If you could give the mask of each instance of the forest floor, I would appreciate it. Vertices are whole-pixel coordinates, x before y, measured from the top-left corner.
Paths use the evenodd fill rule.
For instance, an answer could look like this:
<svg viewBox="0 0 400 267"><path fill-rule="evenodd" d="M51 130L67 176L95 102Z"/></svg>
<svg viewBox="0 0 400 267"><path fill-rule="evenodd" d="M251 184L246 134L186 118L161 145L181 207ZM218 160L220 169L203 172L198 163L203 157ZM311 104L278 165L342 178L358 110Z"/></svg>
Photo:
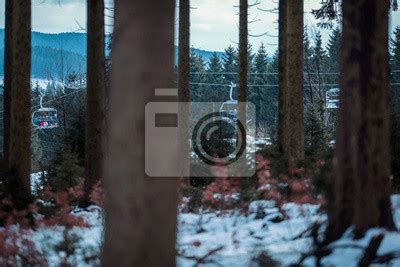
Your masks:
<svg viewBox="0 0 400 267"><path fill-rule="evenodd" d="M323 223L327 217L318 213L319 206L306 204L300 205L289 203L284 205L288 218L280 222L274 223L273 221L280 216L272 201L257 201L250 204L250 214L246 216L235 211L221 213L205 212L200 214L188 213L180 213L178 219L178 234L177 247L178 251L177 266L278 266L286 266L297 263L301 257L313 248L312 238L306 234L313 224L318 221ZM65 235L62 228L45 228L41 231L37 231L32 237L35 243L46 256L49 263L54 266L58 265L63 257L68 257L68 262L78 266L90 266L97 265L103 230L103 219L102 210L96 206L91 206L86 210L74 209L73 214L84 218L90 226L82 228L74 227L68 234L70 241L77 237L74 247L75 252L69 255L64 251L60 252L50 248L59 246ZM378 251L378 255L382 255L392 252L400 253L400 232L387 232L381 229L370 229L363 239L353 240L350 230L342 238L331 245L333 247L344 247L335 249L332 254L321 259L323 266L356 266L371 238L381 232L385 233L384 239ZM392 197L395 209L395 217L397 225L400 229L400 195L396 195ZM303 261L304 266L315 266L315 257L308 257ZM264 207L266 216L262 218L256 218L260 207ZM391 261L392 266L400 266L400 258Z"/></svg>
<svg viewBox="0 0 400 267"><path fill-rule="evenodd" d="M177 266L282 266L286 266L298 263L300 258L314 249L314 243L310 233L313 225L317 222L321 223L320 234L322 234L326 220L326 215L321 213L318 205L287 203L278 209L274 201L261 200L251 202L246 213L235 210L215 211L206 211L194 213L186 213L180 212L178 218L177 255ZM71 215L83 218L88 223L89 227L74 227L67 230L64 226L43 227L27 233L25 237L33 242L37 251L43 255L50 266L58 266L63 261L75 266L95 266L99 264L100 249L103 236L104 215L102 209L97 206L91 206L87 209L74 209ZM397 257L400 252L400 232L390 232L380 229L370 229L362 239L354 240L350 228L341 239L330 245L333 250L331 254L322 258L322 266L356 266L372 237L379 233L384 233L384 238L377 252L378 256L394 252L392 256ZM398 229L400 229L400 195L392 195L392 203L394 216ZM305 257L303 266L315 266L315 256ZM390 261L391 266L400 266L400 258L395 258Z"/></svg>

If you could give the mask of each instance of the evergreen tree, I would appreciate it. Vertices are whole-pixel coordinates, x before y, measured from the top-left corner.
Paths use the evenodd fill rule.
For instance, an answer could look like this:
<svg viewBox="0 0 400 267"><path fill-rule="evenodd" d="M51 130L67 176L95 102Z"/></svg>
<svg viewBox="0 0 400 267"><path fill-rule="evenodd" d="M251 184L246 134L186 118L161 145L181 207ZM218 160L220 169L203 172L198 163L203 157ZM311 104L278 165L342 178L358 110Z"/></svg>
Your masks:
<svg viewBox="0 0 400 267"><path fill-rule="evenodd" d="M390 99L391 109L391 137L392 159L392 168L394 179L394 183L396 187L400 187L400 99L399 86L394 83L400 83L400 72L393 72L395 70L400 70L400 27L396 27L394 33L394 37L391 41L390 67L392 72L391 77Z"/></svg>
<svg viewBox="0 0 400 267"><path fill-rule="evenodd" d="M245 123L247 119L245 102L247 102L248 96L248 84L249 60L249 55L248 32L248 0L239 0L239 36L238 59L238 72L237 95L238 103L237 107L237 111L238 125L243 122ZM246 137L243 141L246 146Z"/></svg>
<svg viewBox="0 0 400 267"><path fill-rule="evenodd" d="M340 52L341 40L341 36L342 36L340 28L338 28L338 27L334 29L330 35L327 46L328 66L328 71L331 72L335 72L335 73L339 71L339 60ZM338 80L336 78L336 84ZM336 76L331 76L334 77L338 77Z"/></svg>
<svg viewBox="0 0 400 267"><path fill-rule="evenodd" d="M223 74L224 78L226 84L230 84L230 82L232 82L236 83L237 79L236 74L238 70L237 62L238 58L237 52L231 45L223 52L225 52L222 58L222 63L224 75Z"/></svg>
<svg viewBox="0 0 400 267"><path fill-rule="evenodd" d="M305 101L306 105L313 105L314 101L314 98L312 84L313 80L312 73L313 72L312 63L313 49L312 49L307 27L305 27L304 30L303 46L304 56L303 54L304 59L304 63L305 83L306 85L304 89L305 93Z"/></svg>
<svg viewBox="0 0 400 267"><path fill-rule="evenodd" d="M85 152L85 173L84 190L85 194L82 202L82 206L86 206L90 204L90 194L94 185L101 180L102 172L103 156L104 152L103 147L103 139L105 123L105 45L104 22L104 0L87 0L87 61L87 112Z"/></svg>
<svg viewBox="0 0 400 267"><path fill-rule="evenodd" d="M267 100L267 105L269 110L268 114L269 114L267 121L267 129L270 138L275 142L272 143L277 143L278 109L279 88L278 83L279 85L279 78L276 74L279 70L279 64L278 49L274 54L270 60L269 64L267 66L267 73L272 73L271 75L267 75L267 84L271 86L266 89L268 93L267 95L270 101Z"/></svg>
<svg viewBox="0 0 400 267"><path fill-rule="evenodd" d="M304 0L297 0L295 1L287 1L286 5L287 11L287 25L286 32L287 36L286 41L287 51L287 64L285 69L283 70L287 72L287 100L288 118L286 131L288 131L287 135L289 139L283 151L287 158L292 159L296 161L304 158L304 90L303 86L304 82L303 69L303 44L304 18L303 14L304 8Z"/></svg>
<svg viewBox="0 0 400 267"><path fill-rule="evenodd" d="M217 53L214 52L210 58L209 61L206 72L208 73L206 76L206 83L213 84L224 84L224 79L222 74L221 73L223 70L221 60ZM227 101L225 100L229 98L229 93L225 86L208 85L206 90L212 94L212 101L221 102Z"/></svg>
<svg viewBox="0 0 400 267"><path fill-rule="evenodd" d="M6 4L7 15L6 30L6 52L9 53L6 57L6 64L10 64L6 67L5 74L5 110L4 114L5 132L5 161L8 172L7 182L8 190L12 197L16 208L26 208L31 200L30 176L31 170L31 88L30 80L31 68L31 1L13 1L9 0Z"/></svg>
<svg viewBox="0 0 400 267"><path fill-rule="evenodd" d="M331 241L341 237L350 226L354 227L355 237L361 237L369 228L378 227L384 227L388 229L394 229L390 198L390 154L389 109L388 46L389 1L379 1L361 0L359 1L343 1L342 5L343 13L343 44L341 52L341 82L339 117L339 122L335 154L336 160L333 183L334 192L329 202L328 215L327 240Z"/></svg>
<svg viewBox="0 0 400 267"><path fill-rule="evenodd" d="M41 145L41 141L39 135L39 131L36 129L38 128L32 128L31 133L32 131L31 140L31 156L32 168L34 171L37 170L41 163L43 154L43 150Z"/></svg>
<svg viewBox="0 0 400 267"><path fill-rule="evenodd" d="M204 74L205 72L205 62L202 56L197 55L194 49L191 49L190 54L190 89L191 87L190 93L190 97L191 101L195 102L204 101L208 101L207 96L205 93L205 89L206 89L205 85L202 84L206 82L206 78Z"/></svg>
<svg viewBox="0 0 400 267"><path fill-rule="evenodd" d="M265 85L268 83L267 80L268 75L264 74L268 72L268 54L263 43L262 43L254 57L254 63L251 71L256 74L252 75L251 74L252 80L251 84L256 86L249 87L249 101L256 106L256 113L257 119L256 119L258 126L265 125L266 122L271 123L271 112L268 111L272 107L271 102L271 94L269 94L270 87L267 86L263 87L259 85Z"/></svg>
<svg viewBox="0 0 400 267"><path fill-rule="evenodd" d="M279 29L278 44L278 59L279 81L278 111L278 130L277 128L278 146L279 150L283 155L287 155L289 143L289 95L287 79L288 79L287 68L288 70L287 49L287 27L288 22L287 15L288 17L287 0L279 0L278 5L278 11L279 15L278 20Z"/></svg>
<svg viewBox="0 0 400 267"><path fill-rule="evenodd" d="M318 128L320 129L321 137L320 135L321 141L316 143L324 143L325 135L325 85L326 83L325 78L325 74L323 74L327 71L326 64L326 52L322 44L322 37L320 33L321 32L317 32L315 39L315 45L313 51L312 61L315 67L316 85L315 91L316 93L316 101L313 108L317 114L316 115L318 119L318 124L319 122ZM322 150L322 147L318 147L317 151Z"/></svg>

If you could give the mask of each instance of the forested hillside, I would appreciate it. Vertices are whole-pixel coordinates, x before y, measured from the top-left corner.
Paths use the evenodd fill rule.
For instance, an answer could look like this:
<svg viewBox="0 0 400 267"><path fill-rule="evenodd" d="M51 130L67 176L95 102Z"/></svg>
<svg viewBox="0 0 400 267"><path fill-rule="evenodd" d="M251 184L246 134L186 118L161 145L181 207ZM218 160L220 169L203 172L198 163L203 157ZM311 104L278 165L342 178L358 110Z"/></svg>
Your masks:
<svg viewBox="0 0 400 267"><path fill-rule="evenodd" d="M86 42L87 40L86 33L81 33L71 32L55 34L32 32L32 76L36 78L53 79L61 79L61 76L65 76L72 72L81 73L85 73L86 63ZM197 56L201 56L207 63L211 57L213 52L199 49L193 49ZM3 76L4 70L4 44L0 42L0 76ZM0 29L0 40L4 40L4 29ZM175 47L176 51L175 56L175 63L177 63L177 47ZM217 56L222 57L223 53L221 52L217 52ZM106 36L106 43L109 43L109 36Z"/></svg>

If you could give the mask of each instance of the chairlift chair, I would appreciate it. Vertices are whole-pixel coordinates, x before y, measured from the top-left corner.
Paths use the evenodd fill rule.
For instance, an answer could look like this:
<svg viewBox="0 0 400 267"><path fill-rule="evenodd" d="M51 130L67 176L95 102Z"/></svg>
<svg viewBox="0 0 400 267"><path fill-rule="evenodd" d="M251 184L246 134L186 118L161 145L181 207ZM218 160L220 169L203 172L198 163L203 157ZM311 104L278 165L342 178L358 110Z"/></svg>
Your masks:
<svg viewBox="0 0 400 267"><path fill-rule="evenodd" d="M40 95L40 108L34 111L32 115L32 122L33 126L39 129L48 129L55 128L59 126L58 121L57 110L53 108L43 107L42 103L43 95Z"/></svg>

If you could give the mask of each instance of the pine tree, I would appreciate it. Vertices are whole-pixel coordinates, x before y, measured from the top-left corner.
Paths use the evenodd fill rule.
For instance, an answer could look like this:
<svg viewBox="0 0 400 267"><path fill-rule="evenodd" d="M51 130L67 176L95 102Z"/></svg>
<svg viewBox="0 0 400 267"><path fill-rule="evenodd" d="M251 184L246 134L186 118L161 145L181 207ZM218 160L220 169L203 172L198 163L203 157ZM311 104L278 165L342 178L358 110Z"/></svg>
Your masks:
<svg viewBox="0 0 400 267"><path fill-rule="evenodd" d="M31 155L32 169L37 170L40 166L42 160L43 154L43 150L41 145L41 141L39 136L39 132L36 128L32 128L31 145Z"/></svg>
<svg viewBox="0 0 400 267"><path fill-rule="evenodd" d="M286 5L287 11L287 26L286 31L287 35L286 39L287 45L287 63L285 71L287 72L287 87L288 93L286 96L288 99L288 126L288 141L286 149L284 149L285 154L288 158L296 161L304 158L304 109L303 105L304 101L304 90L303 85L304 81L303 72L303 43L304 19L303 15L304 5L304 0L298 0L294 1L287 1Z"/></svg>
<svg viewBox="0 0 400 267"><path fill-rule="evenodd" d="M226 84L230 84L231 82L236 83L237 79L237 75L236 74L238 70L238 64L237 66L238 56L236 50L230 45L226 50L225 48L224 54L222 58L222 63L224 75L225 82Z"/></svg>
<svg viewBox="0 0 400 267"><path fill-rule="evenodd" d="M388 25L389 1L359 0L361 1L343 1L343 44L341 54L341 68L339 120L336 147L336 157L333 202L331 199L328 211L329 224L327 230L327 241L339 238L348 227L354 226L355 237L359 237L372 227L383 227L394 230L390 199L390 151L389 128L389 110Z"/></svg>
<svg viewBox="0 0 400 267"><path fill-rule="evenodd" d="M325 77L323 73L327 71L326 64L326 58L327 60L326 52L322 44L322 37L320 33L321 32L317 32L315 39L315 45L313 51L312 61L313 61L315 67L316 83L316 90L317 99L314 110L316 111L317 120L319 125L317 127L319 130L320 134L319 136L320 142L315 142L322 144L326 143L325 122L325 112L326 114L325 105L325 90L324 85L326 84ZM324 150L321 146L316 150Z"/></svg>
<svg viewBox="0 0 400 267"><path fill-rule="evenodd" d="M256 120L259 125L264 124L271 124L271 114L270 110L273 106L270 101L271 96L270 91L273 87L262 87L258 85L265 85L268 83L267 80L268 75L264 74L268 72L268 54L265 47L263 43L262 43L254 57L254 63L251 71L256 74L251 76L252 80L251 84L257 85L249 88L249 101L256 106L256 112L257 120Z"/></svg>
<svg viewBox="0 0 400 267"><path fill-rule="evenodd" d="M208 101L207 97L209 96L205 94L205 92L206 87L203 83L207 80L204 74L205 72L205 62L203 57L196 54L195 50L191 48L190 53L190 89L191 87L190 93L190 97L191 101L195 102L204 101Z"/></svg>
<svg viewBox="0 0 400 267"><path fill-rule="evenodd" d="M8 175L7 179L8 191L12 196L17 208L26 208L31 199L30 181L31 163L31 88L30 82L31 66L31 1L25 0L19 0L17 1L7 1L6 8L8 14L6 15L10 22L6 23L6 53L8 53L5 64L11 64L6 67L5 74L5 115L5 141L6 163L8 170Z"/></svg>
<svg viewBox="0 0 400 267"><path fill-rule="evenodd" d="M315 35L314 46L311 45L307 27L304 27L304 34L303 46L304 56L304 70L306 79L305 94L305 151L308 156L318 156L324 152L326 147L325 144L325 103L324 78L322 73L324 70L326 62L326 53L322 45L322 39L319 32Z"/></svg>
<svg viewBox="0 0 400 267"><path fill-rule="evenodd" d="M330 35L327 46L327 54L329 59L328 62L328 70L335 73L339 71L339 58L340 54L341 38L341 31L338 27L334 29ZM337 79L336 82L337 84Z"/></svg>
<svg viewBox="0 0 400 267"><path fill-rule="evenodd" d="M93 187L101 179L102 173L102 167L104 150L103 149L103 140L105 121L105 47L104 24L104 0L87 0L87 30L88 28L87 43L87 114L85 150L85 178L84 187L85 195L82 205L89 205L89 197Z"/></svg>
<svg viewBox="0 0 400 267"><path fill-rule="evenodd" d="M392 168L394 179L394 183L396 187L400 187L400 99L399 86L395 84L400 82L400 72L396 71L400 69L400 27L396 27L394 33L394 37L391 41L390 68L392 72L391 74L391 84L392 82L390 93L391 117L391 136L392 158ZM394 70L397 72L393 72Z"/></svg>
<svg viewBox="0 0 400 267"><path fill-rule="evenodd" d="M178 84L180 100L182 102L189 102L190 100L190 63L190 0L180 0L179 5L179 41L178 50L179 48L178 57Z"/></svg>
<svg viewBox="0 0 400 267"><path fill-rule="evenodd" d="M279 90L278 105L279 109L278 116L278 129L277 133L278 139L278 146L280 151L283 155L287 155L288 151L289 143L289 96L287 78L287 67L288 69L287 53L287 1L283 0L279 0L278 9L279 14L278 23L279 27L278 48L278 58L279 80Z"/></svg>
<svg viewBox="0 0 400 267"><path fill-rule="evenodd" d="M304 28L303 48L304 66L303 66L306 78L305 79L307 86L305 86L305 101L307 105L313 105L314 103L314 99L313 88L312 83L313 85L313 76L312 74L314 70L312 62L313 49L312 49L307 27Z"/></svg>
<svg viewBox="0 0 400 267"><path fill-rule="evenodd" d="M222 74L221 73L223 70L221 60L217 53L214 52L210 57L206 72L208 73L206 77L206 83L213 84L224 84L224 79ZM228 88L223 86L218 86L210 85L212 86L207 86L207 87L206 91L212 94L212 101L221 102L227 101L225 100L229 98L229 92L224 89Z"/></svg>
<svg viewBox="0 0 400 267"><path fill-rule="evenodd" d="M249 53L248 36L248 0L240 0L239 11L239 38L238 61L238 74L237 97L239 103L237 109L238 123L245 123L247 119L246 111L246 107L248 88ZM246 138L243 138L244 145L246 145Z"/></svg>

